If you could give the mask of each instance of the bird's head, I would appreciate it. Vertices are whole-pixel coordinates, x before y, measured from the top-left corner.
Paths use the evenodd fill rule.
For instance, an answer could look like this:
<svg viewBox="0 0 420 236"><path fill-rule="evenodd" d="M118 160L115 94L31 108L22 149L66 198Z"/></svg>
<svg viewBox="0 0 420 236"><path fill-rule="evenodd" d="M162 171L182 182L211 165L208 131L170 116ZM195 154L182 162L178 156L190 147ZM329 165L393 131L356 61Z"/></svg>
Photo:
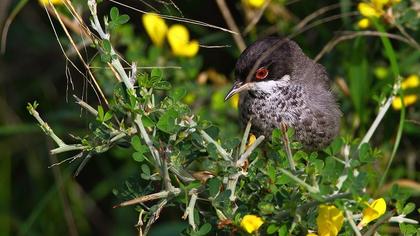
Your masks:
<svg viewBox="0 0 420 236"><path fill-rule="evenodd" d="M250 90L261 90L269 92L275 85L279 86L286 85L289 81L293 65L291 61L293 52L298 46L293 42L287 39L278 37L269 37L257 41L244 50L244 51L240 56L235 67L235 72L236 80L233 86L226 96L225 100L240 92Z"/></svg>

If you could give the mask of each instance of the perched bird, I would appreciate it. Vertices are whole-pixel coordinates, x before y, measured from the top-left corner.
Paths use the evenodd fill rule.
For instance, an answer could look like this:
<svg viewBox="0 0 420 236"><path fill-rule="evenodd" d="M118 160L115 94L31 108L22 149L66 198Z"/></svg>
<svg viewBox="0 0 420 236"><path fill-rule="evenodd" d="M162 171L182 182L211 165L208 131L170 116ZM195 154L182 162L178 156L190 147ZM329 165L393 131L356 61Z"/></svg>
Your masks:
<svg viewBox="0 0 420 236"><path fill-rule="evenodd" d="M240 121L243 127L251 119L251 132L255 134L270 137L274 128L291 127L295 130L294 138L302 143L307 150L318 150L326 147L339 132L341 112L330 89L328 76L324 67L307 57L295 42L286 38L274 37L269 37L252 43L240 56L236 64L235 70L236 82L226 96L225 101L235 94L240 93L239 105Z"/></svg>

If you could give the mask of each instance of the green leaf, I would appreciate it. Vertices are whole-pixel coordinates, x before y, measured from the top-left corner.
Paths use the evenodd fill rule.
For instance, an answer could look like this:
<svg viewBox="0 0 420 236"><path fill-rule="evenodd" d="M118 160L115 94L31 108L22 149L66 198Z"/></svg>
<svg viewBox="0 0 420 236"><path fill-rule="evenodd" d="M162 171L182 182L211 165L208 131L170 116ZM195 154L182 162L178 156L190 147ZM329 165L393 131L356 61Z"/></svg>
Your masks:
<svg viewBox="0 0 420 236"><path fill-rule="evenodd" d="M403 209L402 214L407 215L411 213L411 212L415 210L416 205L414 203L410 202L411 203L407 203Z"/></svg>
<svg viewBox="0 0 420 236"><path fill-rule="evenodd" d="M124 14L120 16L117 21L120 25L124 24L128 22L130 18L128 15Z"/></svg>
<svg viewBox="0 0 420 236"><path fill-rule="evenodd" d="M103 122L105 122L111 119L112 117L112 113L113 112L109 111L107 112L106 112L103 118Z"/></svg>
<svg viewBox="0 0 420 236"><path fill-rule="evenodd" d="M157 78L158 80L162 79L163 75L163 73L161 69L157 68L153 68L150 75L152 79L153 78Z"/></svg>
<svg viewBox="0 0 420 236"><path fill-rule="evenodd" d="M142 120L143 124L146 128L151 127L153 127L155 125L153 121L154 120L152 120L147 116L142 116Z"/></svg>
<svg viewBox="0 0 420 236"><path fill-rule="evenodd" d="M173 100L178 101L182 99L187 93L186 89L179 87L177 88L175 88L173 92L170 95L170 96Z"/></svg>
<svg viewBox="0 0 420 236"><path fill-rule="evenodd" d="M116 7L112 7L110 11L110 17L112 21L113 19L113 21L118 19L119 15L119 9Z"/></svg>
<svg viewBox="0 0 420 236"><path fill-rule="evenodd" d="M144 164L142 164L141 167L142 172L141 175L142 178L147 180L150 179L150 169L148 165Z"/></svg>
<svg viewBox="0 0 420 236"><path fill-rule="evenodd" d="M104 112L103 107L99 105L97 109L98 113L97 116L97 120L101 122L103 122L104 118Z"/></svg>
<svg viewBox="0 0 420 236"><path fill-rule="evenodd" d="M286 225L282 225L279 231L278 232L278 236L287 236L288 234L287 226Z"/></svg>
<svg viewBox="0 0 420 236"><path fill-rule="evenodd" d="M111 52L111 48L112 48L111 44L109 40L103 40L102 42L102 46L105 52L108 54Z"/></svg>
<svg viewBox="0 0 420 236"><path fill-rule="evenodd" d="M145 160L145 156L141 153L139 152L135 152L132 154L132 158L136 161L139 162L143 162Z"/></svg>
<svg viewBox="0 0 420 236"><path fill-rule="evenodd" d="M131 144L132 146L136 151L141 149L142 144L141 143L139 136L136 135L132 137L131 140Z"/></svg>
<svg viewBox="0 0 420 236"><path fill-rule="evenodd" d="M171 88L171 84L169 82L165 81L158 81L160 82L156 82L153 86L155 89L162 90L169 90Z"/></svg>
<svg viewBox="0 0 420 236"><path fill-rule="evenodd" d="M274 224L270 224L267 228L267 234L272 234L276 233L279 228L278 226Z"/></svg>
<svg viewBox="0 0 420 236"><path fill-rule="evenodd" d="M400 229L402 234L406 236L410 236L416 234L417 230L415 226L414 225L401 223L402 224L399 224Z"/></svg>
<svg viewBox="0 0 420 236"><path fill-rule="evenodd" d="M204 235L208 234L211 230L212 226L210 225L212 224L206 223L205 224L201 226L199 230L197 232L198 235Z"/></svg>
<svg viewBox="0 0 420 236"><path fill-rule="evenodd" d="M174 108L167 110L160 118L157 124L157 128L164 132L168 133L172 133L176 131L178 128L175 123L175 119L178 118L179 114Z"/></svg>
<svg viewBox="0 0 420 236"><path fill-rule="evenodd" d="M211 178L208 182L207 186L208 186L209 193L211 197L214 197L219 193L221 186L222 183L220 179L216 178Z"/></svg>

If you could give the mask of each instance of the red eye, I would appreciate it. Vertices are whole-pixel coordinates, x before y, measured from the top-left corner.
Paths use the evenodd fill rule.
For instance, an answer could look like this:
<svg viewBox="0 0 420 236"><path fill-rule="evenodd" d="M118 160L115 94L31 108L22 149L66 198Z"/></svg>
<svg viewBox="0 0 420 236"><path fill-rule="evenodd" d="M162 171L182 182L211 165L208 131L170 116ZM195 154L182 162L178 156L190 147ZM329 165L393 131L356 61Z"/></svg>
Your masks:
<svg viewBox="0 0 420 236"><path fill-rule="evenodd" d="M255 76L257 80L262 80L266 78L268 74L268 69L267 69L263 67L262 67L260 68L256 71L256 72Z"/></svg>

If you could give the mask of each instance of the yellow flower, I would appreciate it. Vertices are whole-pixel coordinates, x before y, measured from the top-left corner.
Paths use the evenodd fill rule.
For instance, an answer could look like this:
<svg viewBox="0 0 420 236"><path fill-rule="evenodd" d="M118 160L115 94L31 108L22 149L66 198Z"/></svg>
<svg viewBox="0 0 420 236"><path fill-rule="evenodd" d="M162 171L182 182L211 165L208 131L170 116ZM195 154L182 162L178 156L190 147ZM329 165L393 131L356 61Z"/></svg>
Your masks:
<svg viewBox="0 0 420 236"><path fill-rule="evenodd" d="M152 13L147 13L142 16L142 21L146 31L149 36L154 44L160 47L163 43L164 42L165 36L168 30L168 28L164 20L159 15Z"/></svg>
<svg viewBox="0 0 420 236"><path fill-rule="evenodd" d="M332 205L320 205L319 208L318 215L317 219L318 233L321 236L336 236L340 230L343 224L344 218L344 217L341 211L334 206Z"/></svg>
<svg viewBox="0 0 420 236"><path fill-rule="evenodd" d="M41 5L45 5L50 3L51 1L51 4L55 5L59 4L63 4L64 3L63 0L39 0L39 2Z"/></svg>
<svg viewBox="0 0 420 236"><path fill-rule="evenodd" d="M183 100L186 104L190 105L194 103L196 100L196 95L192 93L188 93L184 98Z"/></svg>
<svg viewBox="0 0 420 236"><path fill-rule="evenodd" d="M370 20L367 18L362 18L362 19L358 21L358 27L361 29L365 29L369 27L370 25Z"/></svg>
<svg viewBox="0 0 420 236"><path fill-rule="evenodd" d="M260 8L264 5L265 1L266 0L246 0L244 1L245 5L255 8Z"/></svg>
<svg viewBox="0 0 420 236"><path fill-rule="evenodd" d="M399 110L402 109L402 103L403 101L405 106L409 106L416 103L417 99L417 95L413 95L415 94L411 95L407 95L403 97L403 100L399 97L394 98L392 105L395 110Z"/></svg>
<svg viewBox="0 0 420 236"><path fill-rule="evenodd" d="M372 4L367 3L363 2L362 2L358 4L358 10L360 13L362 15L366 17L379 17L382 15L383 11L381 8L377 8Z"/></svg>
<svg viewBox="0 0 420 236"><path fill-rule="evenodd" d="M361 222L360 221L359 227L362 227L366 225L370 222L378 218L383 215L386 211L386 203L384 199L382 198L375 200L370 204L367 204L367 206L363 211L363 216Z"/></svg>
<svg viewBox="0 0 420 236"><path fill-rule="evenodd" d="M181 56L192 57L197 54L199 47L198 41L194 40L190 41L189 37L189 33L186 27L182 25L176 24L169 28L167 35L169 43L171 47L174 54L178 56Z"/></svg>
<svg viewBox="0 0 420 236"><path fill-rule="evenodd" d="M257 137L253 134L251 134L249 135L248 144L245 146L248 148L255 142L256 138Z"/></svg>
<svg viewBox="0 0 420 236"><path fill-rule="evenodd" d="M255 231L257 231L264 222L261 218L255 215L245 215L241 221L240 226L247 232L251 234L252 233Z"/></svg>
<svg viewBox="0 0 420 236"><path fill-rule="evenodd" d="M230 104L233 108L237 109L238 108L239 100L239 94L237 94L233 95L230 99Z"/></svg>
<svg viewBox="0 0 420 236"><path fill-rule="evenodd" d="M401 84L401 88L403 89L414 88L419 86L420 84L420 78L416 75L411 75L405 79Z"/></svg>
<svg viewBox="0 0 420 236"><path fill-rule="evenodd" d="M395 110L399 110L402 108L402 104L404 101L404 105L407 106L414 104L417 100L418 99L417 95L413 94L402 97L404 98L402 99L399 97L394 98L392 105ZM401 84L401 89L405 90L406 89L419 87L420 83L420 78L416 75L410 75L410 76L403 80Z"/></svg>

